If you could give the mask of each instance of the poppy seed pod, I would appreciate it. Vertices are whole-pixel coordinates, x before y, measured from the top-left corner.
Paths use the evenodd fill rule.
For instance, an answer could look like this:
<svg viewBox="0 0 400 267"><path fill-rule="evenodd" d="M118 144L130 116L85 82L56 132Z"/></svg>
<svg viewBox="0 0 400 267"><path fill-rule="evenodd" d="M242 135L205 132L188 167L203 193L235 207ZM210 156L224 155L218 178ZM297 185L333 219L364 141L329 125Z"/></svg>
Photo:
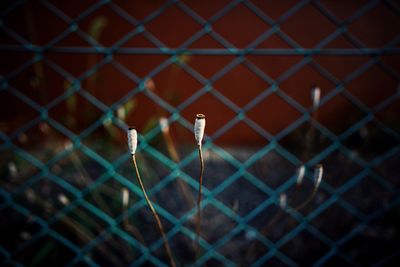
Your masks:
<svg viewBox="0 0 400 267"><path fill-rule="evenodd" d="M130 153L133 155L135 154L137 147L137 132L135 128L129 128L128 133L128 145Z"/></svg>
<svg viewBox="0 0 400 267"><path fill-rule="evenodd" d="M205 115L201 114L197 114L194 126L194 132L195 138L197 142L197 145L201 145L204 136L205 124Z"/></svg>
<svg viewBox="0 0 400 267"><path fill-rule="evenodd" d="M314 176L315 188L318 188L321 182L323 174L323 166L320 164L319 164L315 166L314 172Z"/></svg>
<svg viewBox="0 0 400 267"><path fill-rule="evenodd" d="M297 173L297 181L296 181L299 186L302 182L304 177L305 172L305 168L304 165L302 165L298 168Z"/></svg>
<svg viewBox="0 0 400 267"><path fill-rule="evenodd" d="M60 202L64 205L68 205L69 203L70 202L68 197L63 194L59 194L58 197L59 202Z"/></svg>
<svg viewBox="0 0 400 267"><path fill-rule="evenodd" d="M287 195L285 193L281 193L280 196L279 200L279 204L281 209L285 209L287 205Z"/></svg>
<svg viewBox="0 0 400 267"><path fill-rule="evenodd" d="M122 194L122 201L123 207L127 207L129 202L129 192L127 188L122 188L121 192Z"/></svg>
<svg viewBox="0 0 400 267"><path fill-rule="evenodd" d="M311 96L313 104L313 108L316 109L320 102L321 91L319 87L314 87L316 88L313 88L311 92Z"/></svg>
<svg viewBox="0 0 400 267"><path fill-rule="evenodd" d="M162 132L164 132L164 133L169 131L169 127L168 120L165 118L163 117L159 119L159 124Z"/></svg>

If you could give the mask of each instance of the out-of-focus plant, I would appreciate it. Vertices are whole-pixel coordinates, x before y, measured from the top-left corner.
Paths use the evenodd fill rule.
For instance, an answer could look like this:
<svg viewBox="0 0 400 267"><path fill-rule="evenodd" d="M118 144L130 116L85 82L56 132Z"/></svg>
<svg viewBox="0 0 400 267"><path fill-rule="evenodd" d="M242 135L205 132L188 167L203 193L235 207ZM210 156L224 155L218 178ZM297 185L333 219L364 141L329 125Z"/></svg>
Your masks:
<svg viewBox="0 0 400 267"><path fill-rule="evenodd" d="M108 21L107 17L103 16L100 16L95 18L91 21L89 25L88 34L94 41L98 41L101 37L105 27L107 26ZM93 72L88 78L85 85L86 89L94 94L96 94L97 84L99 77L97 73L98 72ZM95 64L97 59L97 55L95 54L89 54L87 58L87 69L88 69L93 65Z"/></svg>
<svg viewBox="0 0 400 267"><path fill-rule="evenodd" d="M160 219L147 194L143 183L140 175L136 160L137 138L137 133L135 129L133 128L129 128L128 133L128 142L129 150L131 155L134 168L136 172L136 176L144 197L155 219L159 230L164 242L164 246L168 256L170 263L171 266L174 267L176 266L175 260L174 260L171 249L162 224Z"/></svg>
<svg viewBox="0 0 400 267"><path fill-rule="evenodd" d="M197 114L196 117L194 127L194 134L198 149L200 166L199 185L198 195L197 202L197 210L196 233L196 255L198 255L200 250L199 240L201 232L201 209L202 189L203 183L204 165L204 161L202 151L202 143L204 135L206 121L205 120L205 115L201 114Z"/></svg>

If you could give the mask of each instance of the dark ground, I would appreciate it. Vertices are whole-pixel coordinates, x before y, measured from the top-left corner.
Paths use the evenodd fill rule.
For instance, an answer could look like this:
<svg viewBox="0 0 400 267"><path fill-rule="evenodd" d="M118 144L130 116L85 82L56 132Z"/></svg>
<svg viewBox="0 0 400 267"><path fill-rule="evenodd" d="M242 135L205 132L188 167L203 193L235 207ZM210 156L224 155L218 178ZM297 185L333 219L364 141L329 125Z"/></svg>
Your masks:
<svg viewBox="0 0 400 267"><path fill-rule="evenodd" d="M365 141L356 133L345 145L349 148L346 153L337 149L319 161L324 167L323 182L312 201L297 213L289 208L282 210L279 206L279 194L286 194L289 207L294 207L303 202L313 191L312 167L308 166L305 179L300 187L296 189L296 166L289 161L276 149L260 152L259 148L222 148L214 147L205 149L205 162L206 166L204 178L205 193L202 226L202 237L214 251L203 266L222 266L225 258L225 265L250 266L254 264L258 266L313 266L321 261L323 266L396 266L400 256L400 209L398 204L399 168L399 152L395 153L378 165L369 164L375 158L388 152L396 144L372 131ZM71 150L66 157L48 165L48 174L35 167L11 150L4 152L1 161L1 192L13 192L8 203L4 193L0 197L1 261L5 267L16 261L28 266L64 265L72 260L76 253L49 233L53 231L77 246L94 245L84 253L101 266L128 266L143 254L135 245L136 240L151 250L152 255L167 263L161 242L154 244L160 237L153 219L138 190L134 188L132 182L136 184L133 168L128 157L124 155L125 144L118 142L89 142L85 144L108 160L114 160L116 174L108 173L106 168L82 152L56 140L49 139L45 144L23 147L45 162L66 147ZM163 164L147 150L138 152L138 160L143 178L153 201L169 213L166 220L164 211L161 215L164 226L173 235L170 240L175 257L180 266L192 265L195 257L193 245L194 220L187 214L194 206L192 201L197 198L197 179L199 168L197 156L194 146L179 147L180 158L193 154L191 160L181 163L181 172L171 164ZM302 160L315 160L314 156L331 145L330 141L320 136L312 145L313 149L307 149L300 139L301 134L290 134L278 143ZM130 208L127 216L128 226L124 224L123 208L121 202L121 191L124 186L130 188ZM86 192L82 197L88 205L69 205L65 208L61 195L66 197L69 204L74 201L81 192ZM156 139L151 146L169 158L163 141ZM53 219L54 214L65 214L65 218ZM379 142L379 146L365 148L368 144ZM97 211L104 212L108 217L96 216ZM153 266L152 262L144 261L142 266ZM360 158L366 161L366 166L360 165ZM264 255L269 255L266 261L261 260ZM113 227L113 222L118 228L118 232ZM97 242L90 243L97 237ZM8 255L12 261L7 261Z"/></svg>

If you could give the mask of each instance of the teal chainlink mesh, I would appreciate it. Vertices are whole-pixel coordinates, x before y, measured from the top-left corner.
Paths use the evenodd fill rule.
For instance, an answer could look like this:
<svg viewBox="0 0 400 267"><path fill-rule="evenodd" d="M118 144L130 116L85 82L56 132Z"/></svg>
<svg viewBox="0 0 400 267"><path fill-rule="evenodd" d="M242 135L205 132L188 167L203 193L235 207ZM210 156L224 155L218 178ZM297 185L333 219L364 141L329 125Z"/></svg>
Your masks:
<svg viewBox="0 0 400 267"><path fill-rule="evenodd" d="M143 94L151 103L146 112L156 106L168 114L168 122L191 134L194 122L183 115L186 109L207 94L211 94L234 117L214 132L207 134L204 145L206 168L203 206L204 214L203 235L201 239L202 253L196 262L192 250L195 233L192 218L196 211L188 198L197 196L198 162L194 141L178 148L180 159L177 163L160 140L163 131L154 120L139 135L138 161L150 195L164 224L178 264L184 266L324 266L332 263L336 266L391 266L399 257L399 124L399 64L387 64L386 58L399 59L399 20L400 4L396 1L364 1L345 19L338 18L328 7L330 1L297 1L276 19L260 8L257 1L222 1L209 20L203 19L191 5L191 1L163 1L145 17L137 18L124 9L124 1L87 1L73 17L63 12L64 1L41 0L32 2L67 25L63 31L48 34L44 41L32 42L18 29L7 24L8 19L20 20L16 12L31 1L3 1L0 16L0 32L5 38L0 47L8 72L2 71L0 78L0 97L8 96L24 106L21 116L4 102L0 109L3 114L1 124L15 126L12 131L0 130L0 141L2 187L0 191L1 234L0 260L4 266L43 266L43 262L59 262L68 266L168 266L161 239L137 184L124 138L128 126L124 120L131 107L137 115L134 99ZM312 112L279 86L307 65L333 85L333 89L323 94L319 105L322 109L339 96L360 115L356 121L343 122L346 128L337 132L314 118ZM269 27L246 46L238 48L215 30L213 25L240 7ZM334 25L334 29L309 48L305 48L285 32L285 23L310 6ZM149 81L172 65L177 65L201 86L176 106L149 89ZM244 65L251 73L269 85L241 107L213 86L238 65ZM200 27L175 49L167 45L145 28L173 7ZM393 16L393 38L381 45L367 45L349 30L351 24L379 7ZM288 194L288 204L295 198L296 168L304 162L306 167L305 192L311 191L313 165L323 162L326 175L314 200L305 211L286 212L279 209L280 194ZM377 105L368 105L345 87L374 66L396 83L395 92L376 96L381 99ZM276 96L301 115L278 131L270 131L248 115L262 102ZM95 39L96 28L90 33L80 30L85 19L101 9L111 9L114 19L123 19L127 29L115 43L104 44ZM39 74L38 63L46 64L46 74L62 77L63 84L52 83L46 87L50 95L55 86L65 87L61 94L42 101L14 83L32 65ZM102 102L101 91L84 90L90 81L106 64L133 84L122 97ZM220 145L218 139L234 130L239 122L265 140L265 145L242 148ZM183 59L195 55L214 57L226 56L234 59L221 66L211 78L206 78ZM250 56L300 57L276 77L270 76L249 60ZM143 77L114 59L130 55L146 55L163 56L163 60L148 68L149 72ZM355 55L366 60L352 68L343 67L344 79L338 79L316 59L319 55L336 59ZM75 56L84 53L95 58L80 75L76 75L47 54ZM301 151L306 147L302 136L310 127L319 138L319 144L305 160ZM280 48L259 46L272 35L279 37L286 45ZM192 46L207 33L219 46L201 47ZM76 35L87 44L58 45L72 34ZM131 47L125 44L137 36L145 36L143 47ZM129 205L125 211L121 202L121 192L125 187L130 193ZM328 45L342 34L351 46ZM377 136L366 144L356 146L363 134ZM33 55L20 63L18 56L23 57ZM58 22L49 16L49 24ZM214 118L205 111L209 122ZM32 78L29 83L41 82ZM271 218L278 218L272 226ZM265 112L267 117L276 115Z"/></svg>

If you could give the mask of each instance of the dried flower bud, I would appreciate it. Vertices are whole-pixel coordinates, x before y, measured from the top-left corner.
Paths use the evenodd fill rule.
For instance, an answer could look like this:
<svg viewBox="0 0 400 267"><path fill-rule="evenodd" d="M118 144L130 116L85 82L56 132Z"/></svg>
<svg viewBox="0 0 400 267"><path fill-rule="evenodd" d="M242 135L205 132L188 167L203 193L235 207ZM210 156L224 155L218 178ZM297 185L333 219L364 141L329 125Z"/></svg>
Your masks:
<svg viewBox="0 0 400 267"><path fill-rule="evenodd" d="M125 206L125 209L128 205L129 199L129 193L128 189L124 187L123 189L122 187L122 202L124 208Z"/></svg>
<svg viewBox="0 0 400 267"><path fill-rule="evenodd" d="M319 87L317 87L317 86L313 88L311 92L311 96L314 110L316 108L317 108L320 102L321 91Z"/></svg>
<svg viewBox="0 0 400 267"><path fill-rule="evenodd" d="M36 195L33 189L29 188L25 191L25 196L29 202L34 202L36 199Z"/></svg>
<svg viewBox="0 0 400 267"><path fill-rule="evenodd" d="M323 166L320 164L319 164L315 166L314 172L314 176L315 188L318 188L321 182L323 174Z"/></svg>
<svg viewBox="0 0 400 267"><path fill-rule="evenodd" d="M305 169L304 165L302 165L298 168L297 173L297 179L296 183L299 185L301 185L302 182L304 177L305 171Z"/></svg>
<svg viewBox="0 0 400 267"><path fill-rule="evenodd" d="M135 154L137 147L137 132L135 128L129 128L128 133L128 145L130 153L133 155Z"/></svg>
<svg viewBox="0 0 400 267"><path fill-rule="evenodd" d="M13 162L9 162L8 164L8 168L11 178L14 179L18 177L18 170L16 164Z"/></svg>
<svg viewBox="0 0 400 267"><path fill-rule="evenodd" d="M159 119L159 124L162 132L165 133L169 131L169 127L168 120L164 117L163 117Z"/></svg>
<svg viewBox="0 0 400 267"><path fill-rule="evenodd" d="M68 140L64 142L64 150L72 150L73 146L74 146L72 142L70 141L72 140Z"/></svg>
<svg viewBox="0 0 400 267"><path fill-rule="evenodd" d="M201 114L197 114L194 126L194 132L195 138L197 142L197 145L201 145L203 137L204 137L205 123L205 115Z"/></svg>
<svg viewBox="0 0 400 267"><path fill-rule="evenodd" d="M23 240L30 240L32 237L30 233L26 231L22 231L20 235Z"/></svg>
<svg viewBox="0 0 400 267"><path fill-rule="evenodd" d="M279 204L281 209L285 209L287 205L287 195L285 193L281 193L280 195Z"/></svg>
<svg viewBox="0 0 400 267"><path fill-rule="evenodd" d="M70 201L69 201L68 197L63 194L59 194L58 197L59 202L63 204L64 205L68 205Z"/></svg>
<svg viewBox="0 0 400 267"><path fill-rule="evenodd" d="M121 120L125 120L126 116L126 110L124 105L120 106L117 110L117 117Z"/></svg>

